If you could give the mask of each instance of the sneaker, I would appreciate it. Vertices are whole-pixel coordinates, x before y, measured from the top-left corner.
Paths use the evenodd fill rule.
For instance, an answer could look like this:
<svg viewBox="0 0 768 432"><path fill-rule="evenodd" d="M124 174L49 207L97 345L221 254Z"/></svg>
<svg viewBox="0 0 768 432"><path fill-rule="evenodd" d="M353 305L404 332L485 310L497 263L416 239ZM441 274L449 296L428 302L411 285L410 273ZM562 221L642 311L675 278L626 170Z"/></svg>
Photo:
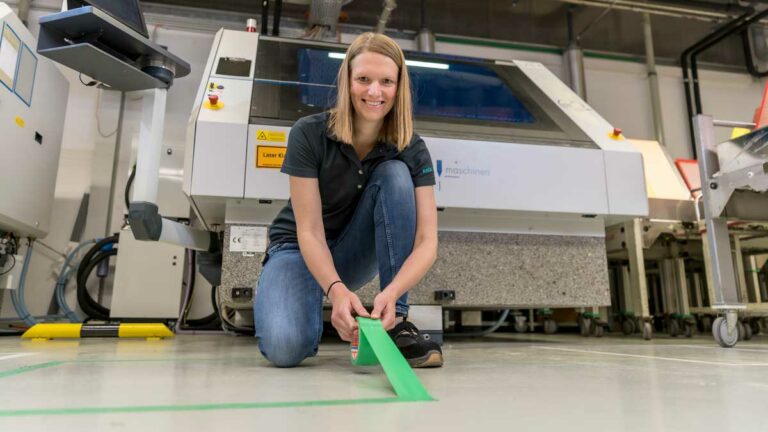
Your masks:
<svg viewBox="0 0 768 432"><path fill-rule="evenodd" d="M398 348L411 367L416 368L439 367L443 366L443 360L441 348L437 343L423 338L413 323L407 321L403 321L388 332Z"/></svg>

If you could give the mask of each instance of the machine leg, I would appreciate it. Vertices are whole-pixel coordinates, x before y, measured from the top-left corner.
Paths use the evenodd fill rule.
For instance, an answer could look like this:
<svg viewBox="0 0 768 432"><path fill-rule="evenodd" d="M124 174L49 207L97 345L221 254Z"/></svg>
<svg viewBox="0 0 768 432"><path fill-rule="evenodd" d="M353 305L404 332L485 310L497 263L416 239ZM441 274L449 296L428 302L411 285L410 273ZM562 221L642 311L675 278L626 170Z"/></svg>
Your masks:
<svg viewBox="0 0 768 432"><path fill-rule="evenodd" d="M648 287L646 277L645 260L644 256L642 235L643 229L643 220L638 218L624 224L625 238L629 261L629 281L630 289L627 297L628 303L626 312L631 312L637 319L643 331L644 340L650 340L652 333L651 323L652 317L649 310L648 299Z"/></svg>
<svg viewBox="0 0 768 432"><path fill-rule="evenodd" d="M545 308L538 311L539 315L543 318L543 329L544 333L549 335L557 333L558 327L557 323L552 317L552 309Z"/></svg>
<svg viewBox="0 0 768 432"><path fill-rule="evenodd" d="M527 317L523 315L520 311L515 311L513 314L513 322L514 330L519 333L526 333L528 330Z"/></svg>

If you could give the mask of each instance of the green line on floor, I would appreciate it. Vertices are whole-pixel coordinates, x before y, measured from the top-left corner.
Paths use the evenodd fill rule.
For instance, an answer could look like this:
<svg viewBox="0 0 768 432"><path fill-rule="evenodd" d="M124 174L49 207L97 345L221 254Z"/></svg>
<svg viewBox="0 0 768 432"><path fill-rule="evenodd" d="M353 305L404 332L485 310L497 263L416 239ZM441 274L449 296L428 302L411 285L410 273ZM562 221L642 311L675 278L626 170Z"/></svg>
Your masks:
<svg viewBox="0 0 768 432"><path fill-rule="evenodd" d="M393 396L386 398L379 398L336 400L265 402L206 404L180 405L158 405L114 407L95 407L36 409L0 410L0 417L41 416L68 415L97 414L140 413L165 412L205 411L228 410L258 409L277 408L302 408L336 406L379 404L401 402L407 402Z"/></svg>
<svg viewBox="0 0 768 432"><path fill-rule="evenodd" d="M4 378L32 371L61 365L67 363L66 361L53 361L49 362L37 364L32 365L24 366L14 369L0 372L0 378Z"/></svg>

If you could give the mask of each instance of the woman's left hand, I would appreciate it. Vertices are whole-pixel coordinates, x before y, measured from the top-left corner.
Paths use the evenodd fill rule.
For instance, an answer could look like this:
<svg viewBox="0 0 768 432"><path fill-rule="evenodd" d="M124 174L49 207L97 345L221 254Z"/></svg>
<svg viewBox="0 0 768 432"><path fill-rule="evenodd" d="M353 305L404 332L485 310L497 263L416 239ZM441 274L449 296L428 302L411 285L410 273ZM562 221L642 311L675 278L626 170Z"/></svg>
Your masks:
<svg viewBox="0 0 768 432"><path fill-rule="evenodd" d="M395 324L396 310L396 302L397 298L393 296L390 290L385 289L385 290L381 292L375 297L373 305L373 310L370 316L373 319L381 319L383 328L388 331L393 328Z"/></svg>

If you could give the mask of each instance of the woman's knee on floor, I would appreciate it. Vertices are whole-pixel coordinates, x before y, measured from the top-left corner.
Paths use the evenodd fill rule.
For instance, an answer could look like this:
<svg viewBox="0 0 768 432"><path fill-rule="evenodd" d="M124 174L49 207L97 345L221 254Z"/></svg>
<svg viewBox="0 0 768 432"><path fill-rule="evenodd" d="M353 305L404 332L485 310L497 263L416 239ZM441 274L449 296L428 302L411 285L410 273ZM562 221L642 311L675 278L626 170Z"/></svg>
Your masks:
<svg viewBox="0 0 768 432"><path fill-rule="evenodd" d="M284 327L283 328L269 329L266 331L258 331L259 347L263 356L278 367L294 367L300 364L303 360L316 354L318 343L316 336L296 328Z"/></svg>

